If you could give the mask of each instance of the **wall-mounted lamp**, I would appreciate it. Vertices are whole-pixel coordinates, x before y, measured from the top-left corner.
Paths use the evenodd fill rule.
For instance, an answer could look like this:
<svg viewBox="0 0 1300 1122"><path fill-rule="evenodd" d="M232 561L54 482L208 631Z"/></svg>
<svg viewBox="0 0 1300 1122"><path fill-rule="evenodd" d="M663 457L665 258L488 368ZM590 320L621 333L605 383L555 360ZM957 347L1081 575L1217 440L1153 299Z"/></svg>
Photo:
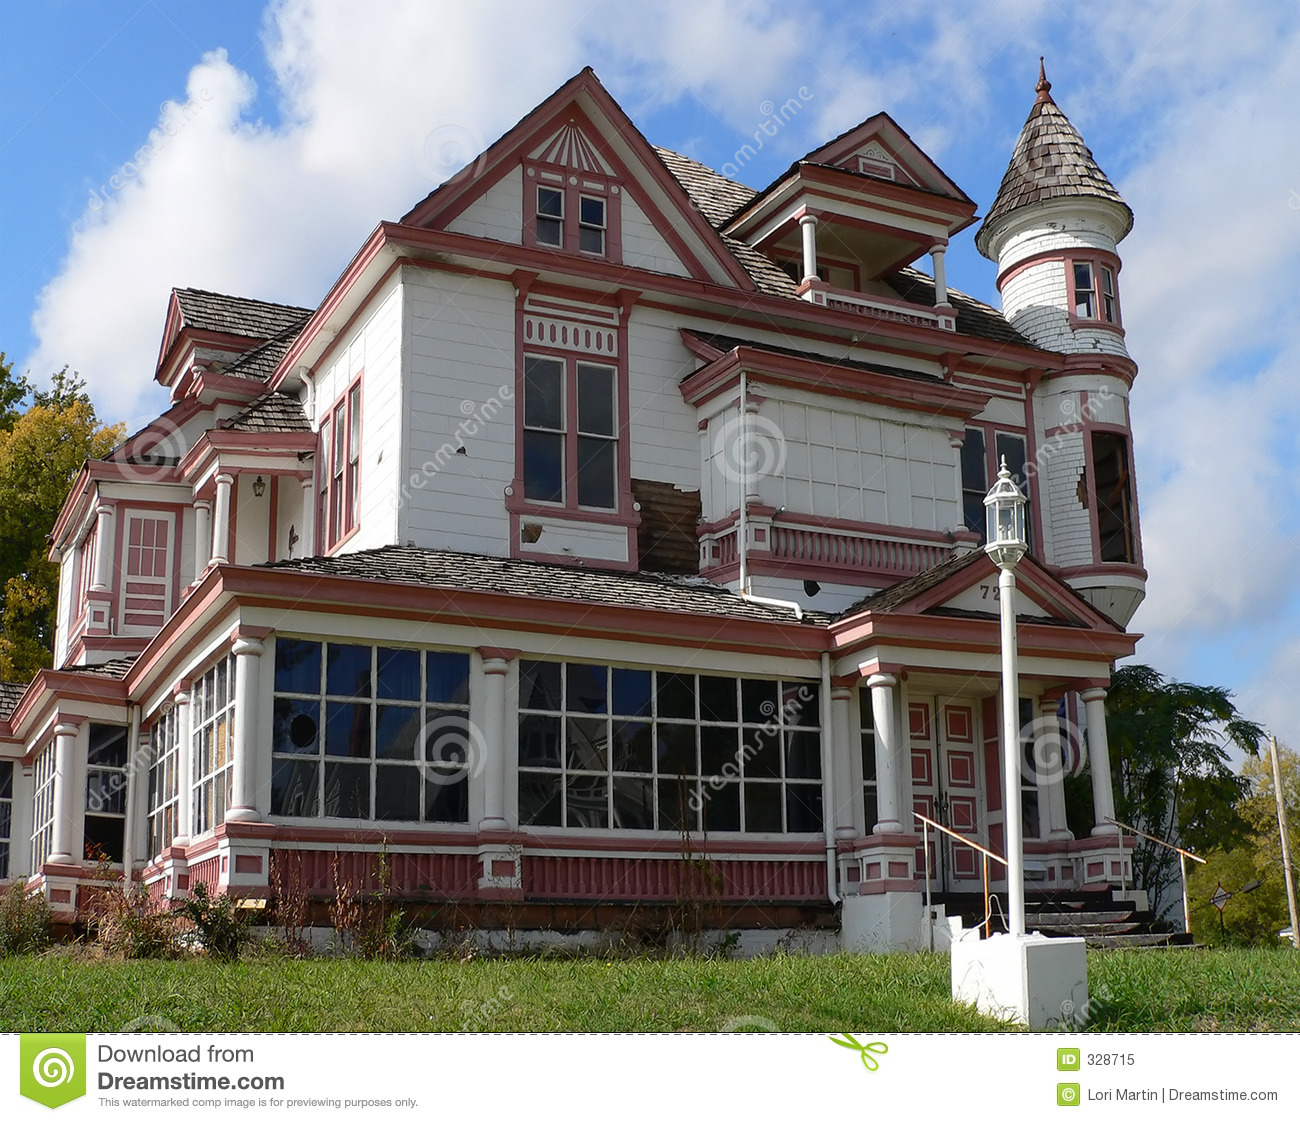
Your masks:
<svg viewBox="0 0 1300 1122"><path fill-rule="evenodd" d="M258 474L252 485L253 494L256 498L260 498L264 496L266 489L266 483L262 475Z"/></svg>

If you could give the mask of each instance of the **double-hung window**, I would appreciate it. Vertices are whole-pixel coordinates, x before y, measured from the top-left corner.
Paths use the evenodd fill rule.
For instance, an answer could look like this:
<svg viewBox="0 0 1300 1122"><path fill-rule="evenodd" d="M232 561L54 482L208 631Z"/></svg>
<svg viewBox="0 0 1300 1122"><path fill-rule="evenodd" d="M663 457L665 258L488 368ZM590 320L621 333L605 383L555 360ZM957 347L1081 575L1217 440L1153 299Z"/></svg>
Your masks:
<svg viewBox="0 0 1300 1122"><path fill-rule="evenodd" d="M211 831L223 822L229 805L233 780L233 753L232 746L236 689L235 658L227 655L201 677L195 685L191 707L191 719L193 723L192 774L192 832L195 837Z"/></svg>
<svg viewBox="0 0 1300 1122"><path fill-rule="evenodd" d="M984 428L968 426L961 451L963 518L966 528L984 536L986 529L986 517L984 498L1004 459L1015 483L1026 496L1030 497L1026 464L1026 438L1017 434L1000 432L992 433L992 448ZM1026 526L1028 531L1032 509L1032 504L1026 508Z"/></svg>
<svg viewBox="0 0 1300 1122"><path fill-rule="evenodd" d="M90 724L88 736L84 850L87 860L123 861L125 825L128 753L128 732L124 726Z"/></svg>
<svg viewBox="0 0 1300 1122"><path fill-rule="evenodd" d="M322 539L326 549L332 548L355 529L357 521L361 432L361 389L359 381L354 383L322 420L320 429L319 512Z"/></svg>
<svg viewBox="0 0 1300 1122"><path fill-rule="evenodd" d="M1130 472L1127 441L1123 435L1099 430L1091 435L1099 559L1103 562L1135 563L1132 477Z"/></svg>
<svg viewBox="0 0 1300 1122"><path fill-rule="evenodd" d="M616 368L571 357L529 355L525 356L524 397L523 469L525 497L530 501L601 510L612 510L618 507L617 453L618 423Z"/></svg>
<svg viewBox="0 0 1300 1122"><path fill-rule="evenodd" d="M525 244L616 261L620 255L619 187L615 178L589 170L576 175L568 166L530 164L525 167L530 186L526 190L523 230Z"/></svg>
<svg viewBox="0 0 1300 1122"><path fill-rule="evenodd" d="M1116 277L1111 266L1087 261L1073 261L1071 268L1073 295L1073 313L1076 318L1095 320L1111 324L1119 324Z"/></svg>
<svg viewBox="0 0 1300 1122"><path fill-rule="evenodd" d="M149 774L148 817L151 856L157 856L170 847L179 827L180 773L179 712L172 704L159 714L152 727L151 742L151 760Z"/></svg>

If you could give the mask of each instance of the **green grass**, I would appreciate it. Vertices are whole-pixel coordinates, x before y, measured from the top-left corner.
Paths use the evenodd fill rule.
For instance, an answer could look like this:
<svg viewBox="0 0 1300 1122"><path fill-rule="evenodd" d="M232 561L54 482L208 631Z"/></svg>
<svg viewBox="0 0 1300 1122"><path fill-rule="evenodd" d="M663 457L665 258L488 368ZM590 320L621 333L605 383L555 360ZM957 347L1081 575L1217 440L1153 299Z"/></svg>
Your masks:
<svg viewBox="0 0 1300 1122"><path fill-rule="evenodd" d="M949 959L939 955L779 957L745 961L686 959L523 959L386 963L320 959L303 961L260 957L238 963L97 961L77 954L60 953L0 961L0 1031L117 1031L131 1023L172 1024L186 1031L447 1031L469 1026L480 1031L715 1031L737 1018L762 1018L784 1031L993 1031L1004 1026L949 1001ZM1093 1002L1091 1028L1116 1031L1300 1030L1300 955L1288 951L1232 951L1199 952L1092 952L1088 958Z"/></svg>

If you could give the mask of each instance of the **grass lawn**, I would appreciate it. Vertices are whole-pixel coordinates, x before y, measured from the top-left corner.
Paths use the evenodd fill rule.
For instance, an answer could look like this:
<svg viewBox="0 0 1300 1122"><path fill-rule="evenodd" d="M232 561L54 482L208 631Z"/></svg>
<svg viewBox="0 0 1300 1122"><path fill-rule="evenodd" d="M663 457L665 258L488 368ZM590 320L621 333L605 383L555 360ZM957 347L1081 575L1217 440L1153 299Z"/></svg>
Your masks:
<svg viewBox="0 0 1300 1122"><path fill-rule="evenodd" d="M949 959L940 955L780 957L743 961L695 959L521 959L387 963L321 959L300 961L259 956L230 966L211 962L100 961L68 953L0 960L0 1031L117 1031L131 1023L172 1024L185 1031L445 1031L468 1027L481 1031L717 1031L735 1018L764 1018L783 1031L995 1031L1003 1026L949 1001ZM1088 953L1093 1008L1089 1028L1112 1031L1300 1031L1300 955L1288 950Z"/></svg>

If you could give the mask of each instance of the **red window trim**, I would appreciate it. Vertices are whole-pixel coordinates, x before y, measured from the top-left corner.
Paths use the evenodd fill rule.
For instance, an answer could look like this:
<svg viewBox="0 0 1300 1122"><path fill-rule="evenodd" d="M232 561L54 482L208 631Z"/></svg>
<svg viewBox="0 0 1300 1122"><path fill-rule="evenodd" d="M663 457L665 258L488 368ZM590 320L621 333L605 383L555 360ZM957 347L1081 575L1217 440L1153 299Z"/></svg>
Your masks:
<svg viewBox="0 0 1300 1122"><path fill-rule="evenodd" d="M509 508L541 516L564 517L596 522L610 521L626 524L632 514L630 507L630 480L626 479L627 403L627 382L624 365L619 358L529 344L522 350L525 361L529 356L559 360L564 364L564 481L565 501L561 504L526 498L522 434L526 429L523 420L526 386L522 364L518 373L516 398L520 415L516 456L519 485ZM615 507L582 507L577 503L578 432L577 367L581 364L603 367L612 371L614 376L614 414L617 430L613 440L615 447Z"/></svg>
<svg viewBox="0 0 1300 1122"><path fill-rule="evenodd" d="M579 172L569 167L526 160L523 164L524 188L522 234L523 245L617 264L621 262L621 206L622 188L619 179L601 173ZM562 247L538 241L536 234L537 210L537 191L538 187L548 187L563 192ZM584 195L605 201L605 249L601 255L580 249L580 199ZM543 178L543 172L562 177L560 182Z"/></svg>
<svg viewBox="0 0 1300 1122"><path fill-rule="evenodd" d="M360 449L364 440L362 429L364 410L361 387L364 373L358 373L328 410L323 411L318 436L318 466L316 535L318 551L326 554L335 551L359 529L358 511L360 464ZM336 476L334 465L339 455L340 434L346 436L340 473ZM330 447L326 449L321 433L327 420L330 425ZM351 438L355 429L355 448Z"/></svg>
<svg viewBox="0 0 1300 1122"><path fill-rule="evenodd" d="M1092 253L1074 253L1064 258L1067 293L1067 310L1069 322L1072 327L1090 327L1114 331L1122 336L1124 333L1118 279L1120 271L1120 262L1117 256L1103 251ZM1074 269L1076 263L1088 263L1093 269L1094 291L1098 315L1094 317L1076 316ZM1103 312L1103 296L1100 271L1104 267L1111 272L1114 285L1115 318L1113 322L1105 319Z"/></svg>

